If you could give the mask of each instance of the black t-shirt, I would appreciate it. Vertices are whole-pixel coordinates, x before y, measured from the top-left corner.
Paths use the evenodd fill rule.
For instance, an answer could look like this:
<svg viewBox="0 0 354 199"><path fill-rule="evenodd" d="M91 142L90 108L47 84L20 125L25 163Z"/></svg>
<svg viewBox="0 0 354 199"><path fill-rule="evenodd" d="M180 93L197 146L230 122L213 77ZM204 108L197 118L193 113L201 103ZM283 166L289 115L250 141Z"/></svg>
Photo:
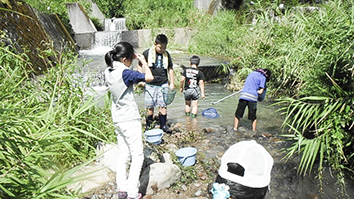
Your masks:
<svg viewBox="0 0 354 199"><path fill-rule="evenodd" d="M168 76L167 69L164 69L163 62L163 55L161 54L156 53L156 58L155 62L152 67L150 67L151 72L154 77L153 81L149 82L149 84L153 85L160 86L165 83L168 83ZM170 55L166 50L166 53L168 57L168 69L172 68L173 70L173 65L172 60ZM146 61L148 61L148 54L150 49L148 49L143 52L144 58L145 56Z"/></svg>
<svg viewBox="0 0 354 199"><path fill-rule="evenodd" d="M185 81L185 85L184 87L185 89L192 88L197 88L199 86L199 82L200 80L204 80L204 76L203 72L198 69L199 68L186 67L182 74L182 75L186 77Z"/></svg>

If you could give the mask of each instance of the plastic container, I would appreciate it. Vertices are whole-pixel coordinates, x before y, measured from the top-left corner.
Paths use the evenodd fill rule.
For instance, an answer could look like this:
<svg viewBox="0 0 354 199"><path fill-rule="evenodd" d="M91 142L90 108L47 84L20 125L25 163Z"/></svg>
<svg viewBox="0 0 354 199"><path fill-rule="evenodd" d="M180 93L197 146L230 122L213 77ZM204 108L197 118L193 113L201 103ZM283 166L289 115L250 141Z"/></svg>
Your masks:
<svg viewBox="0 0 354 199"><path fill-rule="evenodd" d="M187 148L182 148L176 151L176 153L175 153L178 158L179 162L184 166L190 166L194 165L196 161L196 157L197 149L192 147L185 147Z"/></svg>
<svg viewBox="0 0 354 199"><path fill-rule="evenodd" d="M157 145L161 143L162 141L163 134L163 130L161 129L152 129L145 132L145 140L150 143L153 144Z"/></svg>

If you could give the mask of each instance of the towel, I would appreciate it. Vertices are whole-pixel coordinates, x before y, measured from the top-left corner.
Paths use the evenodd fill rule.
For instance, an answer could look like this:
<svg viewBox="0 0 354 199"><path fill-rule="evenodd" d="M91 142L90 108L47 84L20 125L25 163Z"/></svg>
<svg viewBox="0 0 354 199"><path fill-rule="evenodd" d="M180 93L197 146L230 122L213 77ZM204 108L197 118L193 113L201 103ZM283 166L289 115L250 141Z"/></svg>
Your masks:
<svg viewBox="0 0 354 199"><path fill-rule="evenodd" d="M153 65L156 61L156 53L155 46L152 46L149 51L148 56L148 66L150 67L154 66ZM168 56L166 52L165 52L161 55L163 55L163 65L164 69L167 69L168 67Z"/></svg>

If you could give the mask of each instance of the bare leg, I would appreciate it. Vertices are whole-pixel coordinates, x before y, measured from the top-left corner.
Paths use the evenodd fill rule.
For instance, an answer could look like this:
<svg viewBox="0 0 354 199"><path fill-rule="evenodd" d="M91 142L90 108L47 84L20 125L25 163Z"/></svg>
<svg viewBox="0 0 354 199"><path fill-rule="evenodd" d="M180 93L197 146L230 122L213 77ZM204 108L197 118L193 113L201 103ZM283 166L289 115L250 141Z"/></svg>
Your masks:
<svg viewBox="0 0 354 199"><path fill-rule="evenodd" d="M167 113L167 107L160 107L159 109L159 113L163 115L166 115Z"/></svg>
<svg viewBox="0 0 354 199"><path fill-rule="evenodd" d="M185 103L185 113L190 113L191 100L190 102L190 100L186 100Z"/></svg>
<svg viewBox="0 0 354 199"><path fill-rule="evenodd" d="M254 120L253 120L252 124L252 128L253 132L256 132L257 119L256 119Z"/></svg>
<svg viewBox="0 0 354 199"><path fill-rule="evenodd" d="M235 117L234 120L234 131L238 131L239 119L240 118Z"/></svg>
<svg viewBox="0 0 354 199"><path fill-rule="evenodd" d="M192 114L197 114L198 108L198 100L192 100Z"/></svg>
<svg viewBox="0 0 354 199"><path fill-rule="evenodd" d="M154 111L154 108L148 108L147 111L147 116L152 115L153 115Z"/></svg>

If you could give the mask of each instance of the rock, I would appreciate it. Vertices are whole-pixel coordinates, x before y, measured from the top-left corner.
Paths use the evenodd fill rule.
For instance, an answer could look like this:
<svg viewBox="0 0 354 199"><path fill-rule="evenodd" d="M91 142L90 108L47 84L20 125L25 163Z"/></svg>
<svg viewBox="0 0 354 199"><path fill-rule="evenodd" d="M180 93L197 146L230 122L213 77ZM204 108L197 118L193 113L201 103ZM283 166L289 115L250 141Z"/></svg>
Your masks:
<svg viewBox="0 0 354 199"><path fill-rule="evenodd" d="M173 164L171 159L170 154L166 153L164 154L163 154L165 161L165 163L154 163L149 166L150 170L149 176L149 180L148 185L146 190L146 194L155 194L160 190L164 189L165 188L169 188L171 185L179 180L181 175L181 171L179 167L177 165Z"/></svg>
<svg viewBox="0 0 354 199"><path fill-rule="evenodd" d="M70 190L76 190L80 192L78 193L86 193L91 192L102 186L106 185L107 183L114 182L115 180L115 174L108 168L102 165L87 165L89 166L82 167L80 170L73 174L73 176L77 176L77 178L84 178L85 180L69 185L68 188Z"/></svg>
<svg viewBox="0 0 354 199"><path fill-rule="evenodd" d="M98 162L105 167L109 168L110 169L115 172L118 159L117 157L118 151L118 149L117 144L99 144L96 152L97 156L99 156Z"/></svg>

